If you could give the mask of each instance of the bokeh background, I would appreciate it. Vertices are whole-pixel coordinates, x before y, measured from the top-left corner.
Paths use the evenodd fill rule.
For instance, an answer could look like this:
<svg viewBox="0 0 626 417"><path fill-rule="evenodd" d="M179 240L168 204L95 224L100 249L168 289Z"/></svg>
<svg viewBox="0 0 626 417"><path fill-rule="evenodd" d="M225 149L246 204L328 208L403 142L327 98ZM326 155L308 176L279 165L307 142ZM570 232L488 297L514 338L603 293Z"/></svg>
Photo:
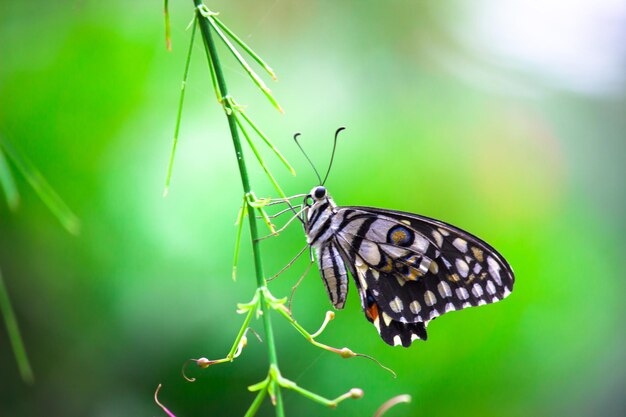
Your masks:
<svg viewBox="0 0 626 417"><path fill-rule="evenodd" d="M278 316L273 319L282 374L319 394L333 398L353 387L363 388L365 396L330 410L288 391L284 395L287 416L369 416L388 398L408 392L414 402L391 409L387 416L620 416L626 414L624 304L626 105L626 6L613 0L529 2L519 0L367 1L214 1L207 5L271 63L280 80L270 85L287 114L275 112L224 49L224 63L231 92L297 168L293 178L269 152L263 153L287 194L307 192L317 181L290 137L297 131L320 171L326 168L336 127L346 126L327 187L339 204L377 206L420 213L456 224L488 240L508 258L518 276L514 293L501 303L446 315L429 326L430 340L405 349L386 346L363 316L353 286L345 311L340 312L319 341L369 354L397 371L397 380L366 359L345 360L309 345ZM68 234L18 174L22 203L17 213L0 204L0 267L15 308L35 374L34 386L21 382L3 324L0 328L0 416L164 416L151 398L158 383L164 384L160 398L177 416L242 415L254 396L245 387L266 376L266 346L253 338L237 362L191 373L199 379L194 384L183 381L179 371L187 357L224 357L241 323L234 306L251 298L255 286L248 241L244 240L237 283L230 280L236 218L242 191L227 126L214 97L201 43L194 50L171 193L165 200L162 194L188 40L192 1L171 1L173 53L165 51L162 1L0 1L0 132L34 162L82 221L80 236ZM316 270L303 281L294 298L294 315L307 329L317 329L330 305ZM262 244L267 274L278 271L306 243L296 223L287 232ZM274 295L285 296L307 264L304 259L270 285ZM256 194L276 196L248 152ZM267 403L259 415L274 415ZM262 334L260 321L252 326Z"/></svg>

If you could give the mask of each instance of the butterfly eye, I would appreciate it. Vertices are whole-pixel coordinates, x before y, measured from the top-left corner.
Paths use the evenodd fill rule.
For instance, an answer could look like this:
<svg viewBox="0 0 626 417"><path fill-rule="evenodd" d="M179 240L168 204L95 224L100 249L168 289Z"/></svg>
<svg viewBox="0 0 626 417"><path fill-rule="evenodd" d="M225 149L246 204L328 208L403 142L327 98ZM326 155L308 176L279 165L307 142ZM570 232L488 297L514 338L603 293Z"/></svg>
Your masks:
<svg viewBox="0 0 626 417"><path fill-rule="evenodd" d="M326 191L325 187L321 186L319 186L314 189L313 194L314 198L318 200L324 198L326 195Z"/></svg>

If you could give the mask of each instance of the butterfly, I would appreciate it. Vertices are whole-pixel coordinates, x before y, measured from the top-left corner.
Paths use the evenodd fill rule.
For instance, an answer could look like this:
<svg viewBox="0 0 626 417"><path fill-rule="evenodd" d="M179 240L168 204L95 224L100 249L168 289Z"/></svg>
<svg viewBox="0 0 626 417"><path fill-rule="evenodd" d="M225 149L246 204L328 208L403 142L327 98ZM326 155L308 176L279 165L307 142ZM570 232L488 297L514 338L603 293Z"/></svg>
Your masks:
<svg viewBox="0 0 626 417"><path fill-rule="evenodd" d="M427 340L427 327L429 322L447 312L497 302L507 297L513 289L515 275L504 257L483 240L457 227L435 219L415 214L371 207L337 206L324 187L334 159L338 135L344 128L336 130L330 162L323 181L314 165L298 141L299 133L294 136L294 140L316 173L320 184L304 196L301 212L295 214L303 224L308 246L315 250L321 276L332 305L337 309L344 309L348 290L348 272L353 277L366 318L373 324L386 344L408 347L416 339Z"/></svg>
<svg viewBox="0 0 626 417"><path fill-rule="evenodd" d="M315 250L321 276L332 305L337 309L344 308L348 290L348 271L354 280L366 318L374 325L386 344L408 347L416 339L427 340L427 324L437 317L450 311L497 302L510 295L514 284L514 274L506 260L492 247L474 235L441 221L411 213L368 207L337 206L324 186L316 186L304 197L304 226L308 244Z"/></svg>

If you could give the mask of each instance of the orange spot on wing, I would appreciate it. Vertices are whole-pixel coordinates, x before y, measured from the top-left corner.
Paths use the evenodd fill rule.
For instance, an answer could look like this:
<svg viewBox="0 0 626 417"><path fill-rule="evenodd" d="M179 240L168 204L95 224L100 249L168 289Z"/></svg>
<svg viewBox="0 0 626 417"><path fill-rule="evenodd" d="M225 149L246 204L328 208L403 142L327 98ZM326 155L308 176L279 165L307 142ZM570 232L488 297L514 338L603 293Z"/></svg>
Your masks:
<svg viewBox="0 0 626 417"><path fill-rule="evenodd" d="M407 238L407 236L406 232L400 229L395 231L394 231L391 236L393 243L398 244L403 241Z"/></svg>
<svg viewBox="0 0 626 417"><path fill-rule="evenodd" d="M378 307L376 303L374 303L366 309L366 313L368 317L369 318L373 321L377 319L379 314L378 309Z"/></svg>
<svg viewBox="0 0 626 417"><path fill-rule="evenodd" d="M393 267L392 260L389 256L383 254L384 258L384 264L382 267L378 268L381 272L391 272L393 271Z"/></svg>

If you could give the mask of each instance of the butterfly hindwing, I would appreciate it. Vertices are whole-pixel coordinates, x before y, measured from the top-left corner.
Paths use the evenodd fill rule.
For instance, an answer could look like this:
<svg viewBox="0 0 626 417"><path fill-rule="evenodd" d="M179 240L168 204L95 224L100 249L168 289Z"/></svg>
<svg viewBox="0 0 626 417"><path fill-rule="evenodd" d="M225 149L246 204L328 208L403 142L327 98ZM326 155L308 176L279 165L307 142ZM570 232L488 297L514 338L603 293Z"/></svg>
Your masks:
<svg viewBox="0 0 626 417"><path fill-rule="evenodd" d="M362 308L366 317L375 327L383 340L390 345L400 345L407 347L416 339L427 340L426 322L404 323L393 319L380 308L370 289L369 289L364 276L368 268L357 268L356 264L349 262L346 255L344 255L349 270L354 279L360 297Z"/></svg>

